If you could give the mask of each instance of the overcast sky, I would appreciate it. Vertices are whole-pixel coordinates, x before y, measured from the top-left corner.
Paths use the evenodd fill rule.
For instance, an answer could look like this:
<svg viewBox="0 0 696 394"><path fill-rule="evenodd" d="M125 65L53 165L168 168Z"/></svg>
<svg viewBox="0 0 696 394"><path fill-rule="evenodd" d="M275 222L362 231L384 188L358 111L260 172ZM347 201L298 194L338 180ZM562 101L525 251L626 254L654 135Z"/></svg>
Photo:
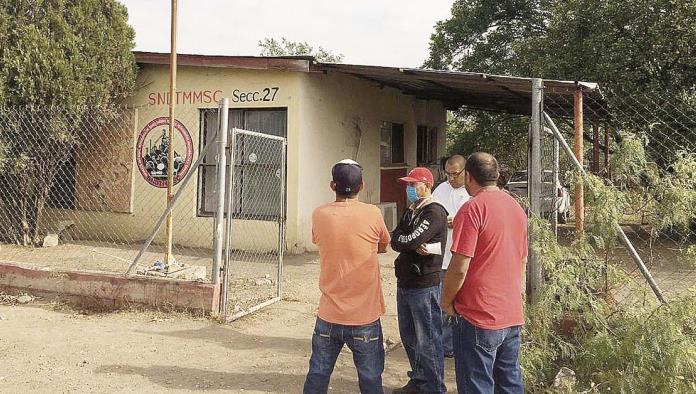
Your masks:
<svg viewBox="0 0 696 394"><path fill-rule="evenodd" d="M436 21L449 18L452 0L266 0L179 0L179 18L178 53L238 55L259 55L258 41L266 37L278 38L285 37L293 41L304 41L344 55L345 63L409 67L419 67L427 57L429 39ZM128 7L130 23L136 31L136 50L145 51L169 52L170 0L119 0Z"/></svg>

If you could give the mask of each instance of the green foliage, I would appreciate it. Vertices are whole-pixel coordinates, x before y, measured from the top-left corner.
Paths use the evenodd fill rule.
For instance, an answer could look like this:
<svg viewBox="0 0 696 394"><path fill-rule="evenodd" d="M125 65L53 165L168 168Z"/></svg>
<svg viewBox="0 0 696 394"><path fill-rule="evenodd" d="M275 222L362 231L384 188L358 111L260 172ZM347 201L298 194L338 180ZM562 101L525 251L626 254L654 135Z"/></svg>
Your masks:
<svg viewBox="0 0 696 394"><path fill-rule="evenodd" d="M456 0L452 7L452 15L448 20L438 22L431 38L429 59L424 63L427 67L522 75L547 78L597 81L614 86L630 86L636 89L649 86L682 91L696 84L696 70L692 66L696 61L696 48L692 44L696 39L696 3L690 0L657 0L648 2L643 0L600 1L590 0L517 0L500 2L471 0Z"/></svg>
<svg viewBox="0 0 696 394"><path fill-rule="evenodd" d="M315 48L306 42L298 42L290 41L283 37L280 41L273 38L265 38L257 43L261 49L260 56L313 56L317 61L327 63L342 63L344 58L343 54L336 54L329 50L327 50L320 46Z"/></svg>
<svg viewBox="0 0 696 394"><path fill-rule="evenodd" d="M527 154L527 139L528 119L516 116L482 112L470 115L464 115L460 113L451 113L448 122L447 136L448 140L448 150L450 154L460 154L466 156L477 151L484 151L493 154L501 164L506 165L512 172L526 168Z"/></svg>
<svg viewBox="0 0 696 394"><path fill-rule="evenodd" d="M611 159L613 184L619 189L628 193L626 197L632 201L632 206L639 206L642 215L650 217L654 235L667 231L675 231L688 232L689 228L696 219L696 154L678 150L675 154L675 161L670 164L664 164L664 169L654 163L649 162L645 148L645 142L634 135L627 133L621 133L621 141Z"/></svg>
<svg viewBox="0 0 696 394"><path fill-rule="evenodd" d="M612 170L612 180L622 189L626 189L632 186L641 185L645 175L645 172L648 167L648 161L646 152L644 146L644 142L634 135L629 133L621 133L621 141L618 145L618 149L610 156L610 167ZM650 180L655 181L654 177Z"/></svg>
<svg viewBox="0 0 696 394"><path fill-rule="evenodd" d="M632 308L621 304L623 299L616 299L614 287L628 280L614 266L597 258L597 251L585 240L578 241L569 246L560 245L550 232L546 221L537 218L531 220L530 235L534 241L532 247L539 255L547 279L535 302L527 308L521 355L521 363L528 392L568 392L551 388L554 377L561 367L568 367L576 372L577 382L571 391L578 392L665 393L694 391L696 385L696 299L692 297L674 301L668 305L658 306L654 303L644 308ZM604 238L604 245L612 235L599 233L595 236Z"/></svg>
<svg viewBox="0 0 696 394"><path fill-rule="evenodd" d="M630 284L633 280L623 274L621 261L613 261L608 251L615 247L616 234L614 223L620 222L631 205L641 200L650 200L642 208L659 219L654 222L653 240L663 231L686 225L695 216L693 194L696 189L696 159L693 154L680 152L675 162L662 169L647 161L643 140L631 134L622 133L621 142L616 148L613 167L616 184L610 185L593 175L570 174L571 183L581 179L585 187L586 219L586 237L569 245L559 245L543 219L533 218L530 225L531 246L540 258L546 280L534 303L527 308L527 324L524 332L521 359L525 381L530 392L589 392L652 393L693 392L696 388L696 295L692 292L663 306L651 297L643 300L643 305L633 303L637 291ZM562 366L575 371L577 382L569 389L551 388L554 377ZM687 246L678 264L696 268L696 246Z"/></svg>
<svg viewBox="0 0 696 394"><path fill-rule="evenodd" d="M686 257L684 265L688 268L692 269L696 269L696 245L690 245L687 249L685 253L685 257Z"/></svg>
<svg viewBox="0 0 696 394"><path fill-rule="evenodd" d="M615 223L621 223L624 214L629 206L629 202L625 194L616 188L612 186L607 185L602 178L591 174L586 174L583 178L585 194L585 203L592 208L586 211L586 217L587 225L585 229L585 234L593 240L596 246L601 249L605 249L615 244L617 234L616 230Z"/></svg>
<svg viewBox="0 0 696 394"><path fill-rule="evenodd" d="M117 1L80 0L76 1L41 0L35 1L22 0L3 3L0 7L0 78L1 83L0 101L6 105L48 105L72 108L88 105L95 106L107 105L124 98L132 91L135 75L135 65L132 53L134 32L127 22L127 9Z"/></svg>
<svg viewBox="0 0 696 394"><path fill-rule="evenodd" d="M685 299L661 306L651 312L642 311L618 313L607 318L607 327L596 334L588 337L578 358L576 372L588 382L596 382L598 390L625 393L647 392L654 393L679 393L694 392L696 388L696 310L695 299Z"/></svg>
<svg viewBox="0 0 696 394"><path fill-rule="evenodd" d="M667 174L661 178L656 188L656 219L655 226L658 231L676 229L686 230L696 218L696 154L684 152L678 152L676 161L668 170Z"/></svg>
<svg viewBox="0 0 696 394"><path fill-rule="evenodd" d="M100 113L130 94L134 85L136 70L132 52L134 32L127 22L127 9L116 0L20 0L0 2L0 103L4 108L0 113L0 149L5 170L0 176L0 181L7 187L0 199L0 213L3 217L0 235L3 240L28 245L38 242L37 228L46 199L58 169L71 155L74 149L89 133L99 131ZM87 128L84 122L88 115L92 123Z"/></svg>
<svg viewBox="0 0 696 394"><path fill-rule="evenodd" d="M578 242L570 246L562 246L557 242L548 228L548 222L535 217L530 224L530 237L535 240L531 247L538 253L545 274L546 280L534 303L527 308L527 324L524 331L521 362L527 387L531 391L540 391L548 387L558 369L576 357L581 348L581 337L584 333L596 331L603 323L601 318L607 314L608 306L602 296L606 271L603 263L594 258L591 247L586 242Z"/></svg>

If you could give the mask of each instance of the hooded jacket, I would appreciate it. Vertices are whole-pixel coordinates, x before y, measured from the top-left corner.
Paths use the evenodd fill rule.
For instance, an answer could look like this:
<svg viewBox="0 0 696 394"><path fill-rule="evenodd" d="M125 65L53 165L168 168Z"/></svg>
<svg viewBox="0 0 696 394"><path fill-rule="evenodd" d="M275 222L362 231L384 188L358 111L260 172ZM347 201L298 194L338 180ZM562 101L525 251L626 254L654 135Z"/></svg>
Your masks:
<svg viewBox="0 0 696 394"><path fill-rule="evenodd" d="M400 253L395 262L395 272L397 279L397 286L403 288L424 288L439 285L442 261L447 239L447 212L444 206L431 198L415 203L405 212L396 228L392 233L391 248ZM423 244L437 243L441 243L441 254L420 255L415 251Z"/></svg>

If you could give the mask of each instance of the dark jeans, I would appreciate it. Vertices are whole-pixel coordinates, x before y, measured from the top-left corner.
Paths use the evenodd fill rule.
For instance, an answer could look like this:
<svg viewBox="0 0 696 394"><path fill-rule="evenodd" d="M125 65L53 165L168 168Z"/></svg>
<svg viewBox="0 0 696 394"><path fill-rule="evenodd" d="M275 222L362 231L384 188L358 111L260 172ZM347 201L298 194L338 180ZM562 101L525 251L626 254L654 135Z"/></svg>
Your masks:
<svg viewBox="0 0 696 394"><path fill-rule="evenodd" d="M443 311L442 316L443 321L442 324L442 337L444 354L449 355L453 354L453 333L454 319ZM446 270L441 270L441 292L444 285L444 279Z"/></svg>
<svg viewBox="0 0 696 394"><path fill-rule="evenodd" d="M458 393L509 393L520 394L524 392L521 372L518 359L520 346L520 327L518 326L495 330L484 329L476 327L463 318L458 317L455 324L454 335L454 342L456 377Z"/></svg>
<svg viewBox="0 0 696 394"><path fill-rule="evenodd" d="M383 334L380 320L361 326L352 326L329 323L317 317L312 342L312 353L303 392L309 394L327 393L331 376L338 356L345 343L352 352L354 363L358 373L360 393L383 393L382 380L385 356L383 345Z"/></svg>
<svg viewBox="0 0 696 394"><path fill-rule="evenodd" d="M397 288L397 305L399 329L402 342L410 362L411 370L408 374L412 383L425 393L443 393L447 391L444 382L444 358L442 342L442 313L440 305L440 285L427 288Z"/></svg>

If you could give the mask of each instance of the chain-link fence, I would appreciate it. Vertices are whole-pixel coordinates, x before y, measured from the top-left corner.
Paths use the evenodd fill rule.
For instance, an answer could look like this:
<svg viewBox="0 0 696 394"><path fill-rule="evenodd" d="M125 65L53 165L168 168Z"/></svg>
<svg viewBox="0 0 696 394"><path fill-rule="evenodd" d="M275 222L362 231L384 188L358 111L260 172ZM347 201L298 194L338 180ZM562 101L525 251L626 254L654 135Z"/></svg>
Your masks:
<svg viewBox="0 0 696 394"><path fill-rule="evenodd" d="M131 273L187 280L216 281L214 265L216 237L220 243L219 252L227 250L225 269L229 276L228 286L222 292L228 308L222 314L235 318L279 298L280 293L285 214L285 113L268 111L257 117L239 110L227 110L229 122L223 125L220 108L177 107L173 137L170 142L168 110L164 105L135 108L48 108L0 107L0 261L32 264L54 269ZM174 198L172 209L172 257L167 259L166 214L170 148L173 152ZM227 130L226 171L220 172L219 150L223 148L219 132L224 126ZM241 126L255 131L232 131Z"/></svg>
<svg viewBox="0 0 696 394"><path fill-rule="evenodd" d="M166 206L167 194L168 151L173 148L174 191L187 174L198 171L192 165L203 147L199 140L199 129L206 126L203 112L193 108L183 108L178 112L173 141L169 141L167 107L133 109L113 108L80 108L76 109L11 107L0 109L0 136L2 168L0 186L0 235L2 260L43 265L53 268L102 271L124 273ZM204 266L189 278L206 280L211 268L212 220L202 215L199 202L202 193L213 193L213 190L198 190L193 181L187 187L173 210L173 257L184 266ZM157 267L163 260L165 233L161 230L141 260L144 266Z"/></svg>
<svg viewBox="0 0 696 394"><path fill-rule="evenodd" d="M223 278L223 289L228 289L229 293L223 290L222 303L223 317L233 320L269 304L280 300L282 281L282 265L284 248L285 214L285 199L286 139L281 136L270 135L252 131L241 130L234 128L231 134L231 151L230 160L233 169L228 179L227 190L228 199L226 212L228 212L226 253Z"/></svg>
<svg viewBox="0 0 696 394"><path fill-rule="evenodd" d="M583 131L582 137L584 170L599 176L608 187L617 193L611 194L615 200L605 204L623 207L619 223L667 301L683 295L696 286L696 172L696 107L688 95L649 92L629 92L604 89L601 95L584 93L582 97ZM646 279L631 256L630 248L618 243L606 246L606 261L614 262L624 278L612 292L614 297L630 303L644 303L654 300L655 296ZM574 100L572 95L545 88L543 109L570 145L575 149ZM557 187L557 196L571 195L571 204L575 191L571 175L573 168L566 155L562 153L559 162L560 183ZM554 135L544 132L542 157L545 167L553 167ZM559 227L560 241L572 242L574 229L572 224ZM592 215L592 210L602 210L601 204L587 204L587 214ZM570 207L569 220L574 221L574 207ZM591 200L593 194L586 191L585 198Z"/></svg>

